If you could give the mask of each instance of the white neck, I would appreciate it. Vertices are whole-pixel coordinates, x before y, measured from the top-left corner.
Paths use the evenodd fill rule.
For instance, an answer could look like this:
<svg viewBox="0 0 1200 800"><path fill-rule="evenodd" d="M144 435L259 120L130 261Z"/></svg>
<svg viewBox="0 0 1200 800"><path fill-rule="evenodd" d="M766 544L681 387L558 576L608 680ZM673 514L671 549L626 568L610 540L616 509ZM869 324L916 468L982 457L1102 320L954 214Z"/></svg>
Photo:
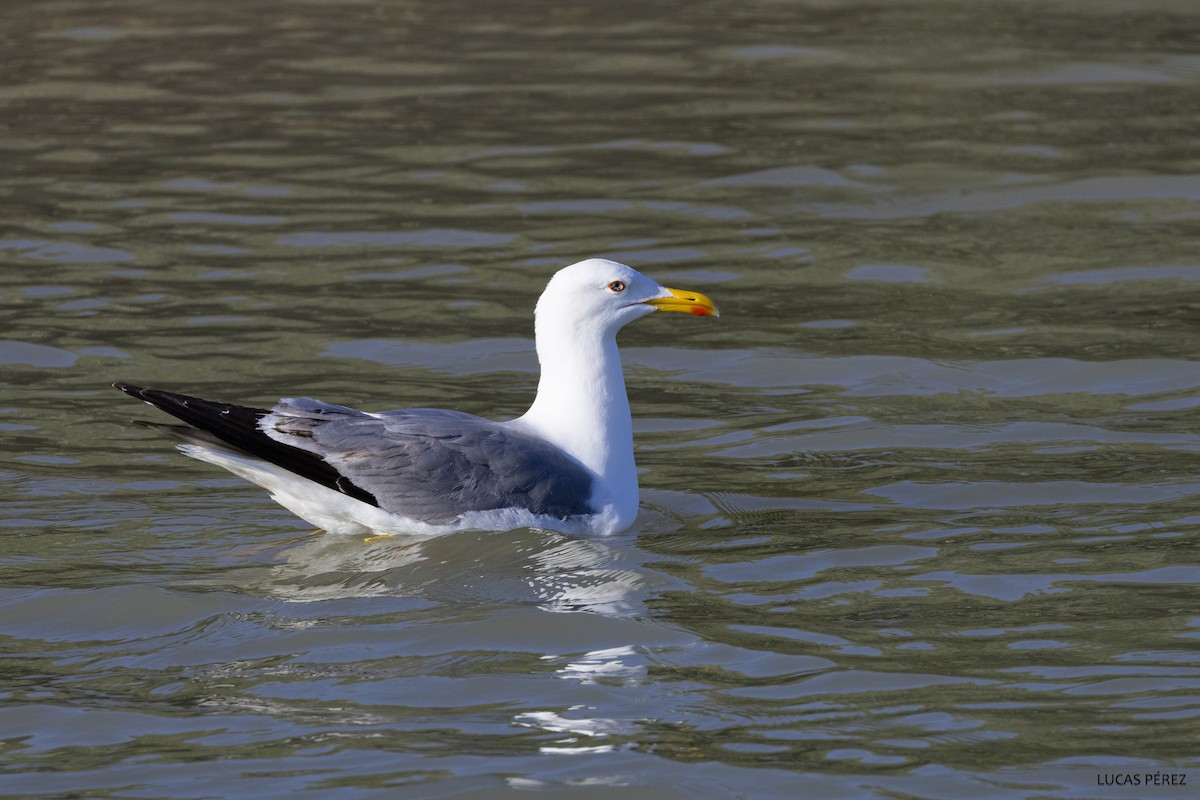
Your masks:
<svg viewBox="0 0 1200 800"><path fill-rule="evenodd" d="M633 454L631 417L615 334L594 328L568 330L552 317L546 320L540 316L537 322L537 348L541 370L537 395L528 412L513 422L559 447L591 470L600 478L599 494L594 499L604 504L616 503L613 511L623 518L637 515L637 479Z"/></svg>

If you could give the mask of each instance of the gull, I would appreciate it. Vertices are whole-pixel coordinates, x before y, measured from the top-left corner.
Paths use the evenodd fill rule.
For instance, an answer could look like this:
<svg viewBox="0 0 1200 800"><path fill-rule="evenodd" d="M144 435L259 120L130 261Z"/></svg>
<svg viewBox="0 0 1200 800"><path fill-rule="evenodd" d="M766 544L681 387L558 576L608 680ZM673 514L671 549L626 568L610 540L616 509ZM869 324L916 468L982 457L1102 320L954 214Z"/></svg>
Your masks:
<svg viewBox="0 0 1200 800"><path fill-rule="evenodd" d="M700 293L666 288L626 265L603 259L589 259L561 269L550 280L535 307L536 349L541 370L535 399L526 414L508 421L495 421L456 411L418 408L372 413L307 398L284 398L269 410L229 404L118 382L112 386L183 421L185 425L149 424L182 440L177 446L183 454L221 467L267 490L275 501L309 523L332 534L435 535L462 530L500 531L531 527L571 534L612 534L629 528L638 514L639 492L633 450L631 414L615 335L627 323L655 312L682 312L700 316L719 316L712 300Z"/></svg>

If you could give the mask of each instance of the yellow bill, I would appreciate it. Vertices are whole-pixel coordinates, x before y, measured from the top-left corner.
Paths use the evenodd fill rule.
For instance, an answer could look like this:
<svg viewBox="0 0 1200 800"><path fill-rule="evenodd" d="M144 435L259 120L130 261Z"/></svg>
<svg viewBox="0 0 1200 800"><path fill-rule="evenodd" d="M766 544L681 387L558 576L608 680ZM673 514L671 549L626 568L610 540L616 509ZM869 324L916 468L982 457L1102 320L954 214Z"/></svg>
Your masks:
<svg viewBox="0 0 1200 800"><path fill-rule="evenodd" d="M698 316L710 316L719 317L719 312L711 299L701 293L670 288L665 289L671 295L667 297L660 297L645 301L647 305L654 306L656 310L688 313Z"/></svg>

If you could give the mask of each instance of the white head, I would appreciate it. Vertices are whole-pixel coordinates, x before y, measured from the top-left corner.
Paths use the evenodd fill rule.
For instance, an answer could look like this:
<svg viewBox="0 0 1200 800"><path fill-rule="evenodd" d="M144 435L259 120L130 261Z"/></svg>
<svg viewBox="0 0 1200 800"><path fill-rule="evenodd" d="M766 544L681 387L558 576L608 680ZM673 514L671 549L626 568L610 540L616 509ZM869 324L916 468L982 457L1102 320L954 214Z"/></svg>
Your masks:
<svg viewBox="0 0 1200 800"><path fill-rule="evenodd" d="M704 317L718 314L711 300L701 294L665 288L626 265L603 259L589 259L564 268L553 276L536 305L536 346L542 369L537 396L529 411L513 423L539 436L570 454L599 477L592 501L594 507L604 509L606 531L626 528L636 516L638 503L637 473L633 455L631 418L615 335L628 322L656 311L686 312Z"/></svg>
<svg viewBox="0 0 1200 800"><path fill-rule="evenodd" d="M548 335L578 335L612 336L628 322L656 311L688 312L700 316L717 316L718 312L711 300L702 294L666 288L624 264L604 259L589 259L561 269L553 276L537 303L536 321L539 332L545 330Z"/></svg>

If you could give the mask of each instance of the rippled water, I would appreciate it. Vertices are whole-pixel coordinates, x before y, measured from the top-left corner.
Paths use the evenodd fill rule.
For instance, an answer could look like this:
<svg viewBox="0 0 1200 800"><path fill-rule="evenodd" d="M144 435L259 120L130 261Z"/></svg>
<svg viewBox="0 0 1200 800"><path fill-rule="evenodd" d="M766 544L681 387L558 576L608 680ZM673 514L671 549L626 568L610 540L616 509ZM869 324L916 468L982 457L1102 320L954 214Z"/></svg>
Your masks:
<svg viewBox="0 0 1200 800"><path fill-rule="evenodd" d="M1199 560L1200 188L1196 144L1200 19L1188 2L603 4L325 3L13 2L0 9L4 62L0 112L0 424L5 444L0 591L0 792L6 797L496 797L563 794L630 798L761 797L1193 797L1200 782ZM587 255L612 257L716 299L722 319L650 318L622 332L643 484L643 514L628 535L584 541L536 531L377 541L316 535L254 488L179 455L129 419L153 414L107 388L114 378L252 404L303 394L374 409L433 404L501 418L523 412L536 382L530 310L549 273Z"/></svg>

